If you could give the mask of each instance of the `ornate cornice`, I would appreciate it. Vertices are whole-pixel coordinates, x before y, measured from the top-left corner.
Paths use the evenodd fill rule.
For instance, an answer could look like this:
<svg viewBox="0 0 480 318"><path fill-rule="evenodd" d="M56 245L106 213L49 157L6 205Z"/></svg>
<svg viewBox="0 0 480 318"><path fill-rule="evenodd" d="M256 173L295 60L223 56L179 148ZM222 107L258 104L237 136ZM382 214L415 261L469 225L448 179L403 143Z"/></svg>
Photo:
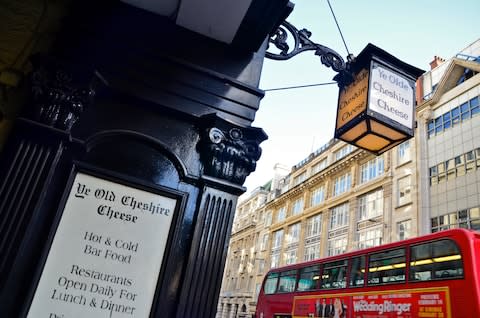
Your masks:
<svg viewBox="0 0 480 318"><path fill-rule="evenodd" d="M317 186L339 171L344 171L350 167L351 167L353 163L361 160L370 155L370 153L362 149L358 149L353 152L347 156L329 166L320 172L310 177L303 182L290 189L273 200L266 203L265 205L266 209L272 209L283 205L290 199L308 190L310 190Z"/></svg>
<svg viewBox="0 0 480 318"><path fill-rule="evenodd" d="M419 114L418 118L424 121L422 122L425 123L432 119L433 119L433 115L434 115L433 111L431 107L425 107Z"/></svg>
<svg viewBox="0 0 480 318"><path fill-rule="evenodd" d="M350 154L336 162L332 164L320 172L312 176L304 181L303 185L310 189L316 186L332 175L340 171L344 171L348 168L352 166L352 163L357 162L368 156L370 154L366 151L361 149L357 149Z"/></svg>
<svg viewBox="0 0 480 318"><path fill-rule="evenodd" d="M247 176L256 169L256 163L261 155L261 149L259 145L262 141L266 140L267 136L262 129L253 127L241 127L233 124L215 115L202 116L202 128L198 145L198 149L200 153L200 159L204 167L203 174L213 177L225 180L239 185L243 184Z"/></svg>
<svg viewBox="0 0 480 318"><path fill-rule="evenodd" d="M31 94L33 106L33 111L32 115L33 119L43 124L64 130L69 131L78 119L85 108L92 103L95 95L94 85L90 78L86 82L75 78L72 72L68 70L64 66L50 58L42 56L34 56L32 59L34 70L31 75Z"/></svg>

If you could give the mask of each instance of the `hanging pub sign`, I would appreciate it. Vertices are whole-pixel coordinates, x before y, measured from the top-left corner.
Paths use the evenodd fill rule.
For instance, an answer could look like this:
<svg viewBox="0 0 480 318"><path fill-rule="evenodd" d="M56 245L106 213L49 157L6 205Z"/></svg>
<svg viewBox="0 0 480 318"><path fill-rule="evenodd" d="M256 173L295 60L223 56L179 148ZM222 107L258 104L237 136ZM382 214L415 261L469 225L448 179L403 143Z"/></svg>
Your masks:
<svg viewBox="0 0 480 318"><path fill-rule="evenodd" d="M349 66L352 73L352 82L340 85L335 133L335 137L356 146L367 150L378 155L412 137L414 133L415 113L415 81L424 71L403 62L381 49L369 43L367 46Z"/></svg>

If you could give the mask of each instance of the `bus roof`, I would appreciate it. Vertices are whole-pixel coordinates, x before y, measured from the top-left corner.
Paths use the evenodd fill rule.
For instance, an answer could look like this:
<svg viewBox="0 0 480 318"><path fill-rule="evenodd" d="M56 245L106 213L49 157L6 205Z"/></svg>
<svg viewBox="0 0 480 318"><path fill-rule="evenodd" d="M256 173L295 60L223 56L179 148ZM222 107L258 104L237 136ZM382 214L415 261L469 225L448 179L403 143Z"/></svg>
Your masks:
<svg viewBox="0 0 480 318"><path fill-rule="evenodd" d="M474 230L459 228L453 229L441 231L400 241L385 244L369 248L356 250L333 256L326 257L304 262L297 263L274 268L272 268L267 272L279 272L300 267L317 264L321 260L322 263L326 262L339 260L372 253L390 249L407 245L414 244L437 239L449 237L457 237L462 236L471 239L475 238L480 240L480 232Z"/></svg>

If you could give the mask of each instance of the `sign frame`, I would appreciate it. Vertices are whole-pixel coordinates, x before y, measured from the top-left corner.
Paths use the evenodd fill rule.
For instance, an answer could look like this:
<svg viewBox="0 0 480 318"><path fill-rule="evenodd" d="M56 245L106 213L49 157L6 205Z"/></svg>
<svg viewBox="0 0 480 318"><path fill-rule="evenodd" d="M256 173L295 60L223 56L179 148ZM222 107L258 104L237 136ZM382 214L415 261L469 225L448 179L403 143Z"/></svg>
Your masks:
<svg viewBox="0 0 480 318"><path fill-rule="evenodd" d="M340 125L339 124L342 119L340 117L342 113L340 105L342 94L343 92L347 91L347 88L351 88L352 85L357 84L357 80L358 79L354 78L353 82L345 87L340 87L340 89L337 100L337 107L335 127L335 131L339 133L340 135L349 130L356 125L356 122L364 117L366 112L368 108L368 93L370 90L370 68L363 67L359 69L355 76L359 76L361 72L362 73L366 73L366 91L360 95L366 95L364 96L357 96L365 99L361 101L363 104L359 112L350 118Z"/></svg>
<svg viewBox="0 0 480 318"><path fill-rule="evenodd" d="M372 83L371 84L372 78L371 74L374 63L378 63L383 67L407 79L409 76L391 64L374 55L373 54L368 66L359 68L359 73L363 70L368 70L368 80L366 98L365 102L366 104L364 109L363 109L357 114L351 118L344 124L338 127L339 117L340 113L337 109L336 118L336 123L335 127L336 135L340 136L351 129L358 124L358 121L364 120L367 115L377 119L380 119L383 124L398 131L401 131L412 137L414 133L416 116L415 105L412 106L413 109L411 121L412 129L404 126L382 114L371 109L370 108L370 94ZM413 86L413 103L415 103L415 89ZM339 94L337 100L337 104L339 104L341 94ZM347 89L345 87L340 89L341 91ZM415 81L411 81L415 86Z"/></svg>
<svg viewBox="0 0 480 318"><path fill-rule="evenodd" d="M165 247L152 299L152 303L150 308L149 317L156 317L158 299L160 298L161 284L165 277L165 273L167 262L172 250L171 249L175 237L179 235L178 230L179 226L178 222L183 219L188 198L188 194L177 190L160 185L150 183L140 179L89 164L84 162L73 161L68 177L65 183L65 189L62 194L56 210L53 214L51 226L47 231L48 233L46 241L42 249L30 286L27 291L24 304L20 312L22 317L27 317L42 275L45 269L46 264L54 239L59 227L69 197L72 191L77 174L81 173L111 182L175 200L175 204L169 230L165 244Z"/></svg>
<svg viewBox="0 0 480 318"><path fill-rule="evenodd" d="M416 80L424 71L402 61L385 51L369 43L356 58L348 63L347 68L352 78L347 81L339 82L339 93L337 103L337 111L334 137L372 153L378 155L413 137L416 126ZM374 89L374 82L378 83L377 90ZM364 79L368 76L368 82ZM367 72L366 76L361 74ZM373 101L377 103L371 105Z"/></svg>
<svg viewBox="0 0 480 318"><path fill-rule="evenodd" d="M416 113L416 103L415 96L416 90L415 85L415 81L411 79L407 74L398 68L376 56L377 55L373 55L369 67L369 75L370 73L367 100L367 114L377 119L380 119L382 123L393 128L398 131L401 131L405 133L410 136L413 136L415 127ZM394 73L398 76L400 76L410 84L412 89L412 103L411 126L412 128L402 125L396 121L370 108L371 94L373 76L371 76L375 63L390 71Z"/></svg>

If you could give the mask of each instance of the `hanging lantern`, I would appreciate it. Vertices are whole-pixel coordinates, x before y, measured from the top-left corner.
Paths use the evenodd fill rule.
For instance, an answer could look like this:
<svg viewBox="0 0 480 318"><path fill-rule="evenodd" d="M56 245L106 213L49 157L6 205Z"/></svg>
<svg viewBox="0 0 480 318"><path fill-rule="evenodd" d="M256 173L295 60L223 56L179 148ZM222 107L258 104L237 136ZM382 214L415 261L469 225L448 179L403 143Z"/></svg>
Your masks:
<svg viewBox="0 0 480 318"><path fill-rule="evenodd" d="M414 136L415 110L415 81L424 71L403 62L381 49L369 43L367 46L349 66L353 80L348 83L341 83L338 101L335 136L337 138L378 155Z"/></svg>

